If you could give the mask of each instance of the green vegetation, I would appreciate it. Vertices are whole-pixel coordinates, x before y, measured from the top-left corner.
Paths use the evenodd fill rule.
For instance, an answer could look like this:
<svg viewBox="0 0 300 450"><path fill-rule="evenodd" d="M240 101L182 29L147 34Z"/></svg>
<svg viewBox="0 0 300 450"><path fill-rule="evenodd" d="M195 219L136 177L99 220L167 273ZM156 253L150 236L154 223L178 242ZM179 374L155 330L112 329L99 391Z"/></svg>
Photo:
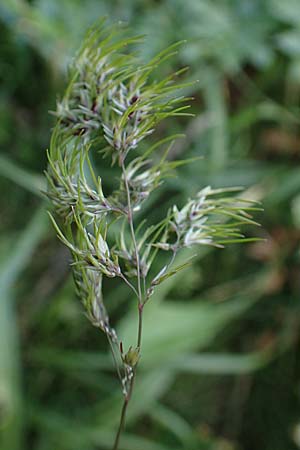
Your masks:
<svg viewBox="0 0 300 450"><path fill-rule="evenodd" d="M46 153L54 120L48 112L56 109L56 97L62 98L66 84L66 68L86 29L97 17L108 15L109 21L126 20L136 35L147 35L138 53L146 63L157 53L177 41L186 40L173 57L163 62L160 71L160 79L189 65L184 81L200 80L184 88L184 95L194 97L191 109L195 118L173 117L161 123L154 138L186 133L186 139L178 139L172 148L172 155L178 159L204 158L176 169L178 176L168 178L144 203L138 220L150 217L157 223L174 203L180 208L202 188L208 185L215 189L238 185L246 188L246 197L263 203L264 212L255 212L255 219L262 224L262 228L245 227L246 238L257 236L267 240L219 249L203 246L191 266L163 283L154 292L144 317L143 352L134 393L128 412L128 423L120 448L124 450L250 450L254 449L295 450L300 446L298 429L300 421L298 345L300 203L299 135L300 53L300 6L297 0L236 1L174 0L156 2L143 0L105 1L38 0L34 1L9 0L0 5L1 34L0 157L1 212L0 269L0 450L79 450L110 449L118 426L122 397L105 336L89 324L75 295L69 264L69 253L58 241L46 215L49 205L39 192L45 188ZM104 279L106 308L126 350L136 339L136 303L122 280ZM104 192L112 193L117 187L118 167L98 156L92 162L102 178ZM158 270L165 262L163 251L154 266ZM178 264L195 253L190 249Z"/></svg>

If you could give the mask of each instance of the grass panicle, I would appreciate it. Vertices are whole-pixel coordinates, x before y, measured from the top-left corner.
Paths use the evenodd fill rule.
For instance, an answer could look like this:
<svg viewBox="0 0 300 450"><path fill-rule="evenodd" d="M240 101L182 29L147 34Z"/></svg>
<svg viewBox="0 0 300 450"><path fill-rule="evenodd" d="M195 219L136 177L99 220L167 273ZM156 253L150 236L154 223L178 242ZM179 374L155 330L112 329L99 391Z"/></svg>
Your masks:
<svg viewBox="0 0 300 450"><path fill-rule="evenodd" d="M164 138L151 143L142 155L136 153L140 143L152 135L160 121L172 116L185 115L189 106L180 91L187 85L177 80L184 70L153 82L153 73L159 73L159 65L166 59L172 56L180 44L176 44L161 52L148 63L142 64L132 50L141 40L141 36L131 37L127 29L121 26L110 28L103 22L91 29L70 68L70 81L64 97L58 102L55 114L57 118L48 153L48 196L53 205L54 215L50 216L59 238L69 249L72 255L72 268L78 295L92 324L106 334L113 354L124 397L124 401L120 423L113 449L117 450L133 388L139 360L142 356L142 329L144 306L158 285L189 265L190 261L175 265L176 257L183 248L210 245L221 247L226 243L244 240L240 230L241 225L255 224L249 214L257 208L250 202L235 197L231 189L215 190L210 187L200 190L196 196L179 209L175 204L159 224L149 226L144 222L138 224L136 213L141 210L150 195L176 167L182 165L184 161L168 161L168 151L177 135ZM102 290L103 277L118 278L128 286L137 298L138 324L137 342L124 351L121 339L111 325ZM99 152L119 168L119 187L108 196L103 191L101 178L95 171L92 155ZM170 252L169 262L156 274L152 273L151 268L158 252ZM114 243L109 242L108 236L112 227L117 225L119 230ZM166 142L168 147L157 164L153 157Z"/></svg>

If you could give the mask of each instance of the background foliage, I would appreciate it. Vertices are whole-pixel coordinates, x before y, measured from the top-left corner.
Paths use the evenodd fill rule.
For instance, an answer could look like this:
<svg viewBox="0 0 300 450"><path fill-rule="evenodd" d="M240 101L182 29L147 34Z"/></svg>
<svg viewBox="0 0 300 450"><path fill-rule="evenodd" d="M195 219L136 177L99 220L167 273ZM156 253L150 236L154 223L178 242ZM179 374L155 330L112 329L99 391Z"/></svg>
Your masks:
<svg viewBox="0 0 300 450"><path fill-rule="evenodd" d="M167 121L158 133L186 132L187 138L177 142L173 153L187 157L204 156L203 160L180 169L178 178L171 178L147 204L149 213L160 214L158 206L178 203L204 185L221 186L242 185L249 188L249 196L262 201L266 211L255 218L263 224L259 233L266 241L218 250L204 249L193 266L161 287L145 311L144 359L139 370L139 381L129 414L130 423L122 444L123 450L199 450L251 450L255 449L294 450L300 447L299 360L300 219L299 118L300 70L300 5L298 0L184 0L147 1L143 0L104 1L90 0L7 0L0 5L1 42L0 47L0 146L1 230L0 249L0 448L4 450L76 450L109 449L122 401L105 340L87 321L75 296L68 266L68 254L57 240L45 214L46 204L40 193L44 185L45 154L53 121L47 111L55 109L56 96L64 92L66 63L79 44L86 28L99 16L107 15L111 21L127 20L134 31L147 35L141 56L148 58L176 40L186 39L187 43L165 67L165 72L189 64L188 78L200 81L192 87L194 120ZM135 318L131 300L126 291L113 280L105 285L108 306L126 343L132 342ZM99 167L107 189L113 186L115 172L108 165Z"/></svg>

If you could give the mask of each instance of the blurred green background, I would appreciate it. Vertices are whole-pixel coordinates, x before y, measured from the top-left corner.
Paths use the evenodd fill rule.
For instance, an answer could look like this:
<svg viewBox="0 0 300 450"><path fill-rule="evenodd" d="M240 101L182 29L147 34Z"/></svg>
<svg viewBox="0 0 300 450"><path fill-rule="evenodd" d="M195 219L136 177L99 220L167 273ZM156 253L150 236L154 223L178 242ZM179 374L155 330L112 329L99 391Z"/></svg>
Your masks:
<svg viewBox="0 0 300 450"><path fill-rule="evenodd" d="M263 224L260 230L246 230L249 236L257 235L267 240L245 245L235 245L222 250L201 249L194 265L161 287L145 311L144 354L121 448L125 450L293 450L300 448L300 315L300 256L299 252L300 226L300 1L294 0L0 0L0 265L0 450L99 450L110 449L121 406L121 395L104 336L90 326L75 295L68 265L68 254L58 241L46 215L47 204L40 191L44 186L45 153L53 123L49 110L54 110L57 96L62 95L66 80L66 68L86 29L96 18L105 15L112 21L123 20L129 23L134 33L147 35L140 54L146 59L177 40L188 40L178 54L164 68L165 72L189 65L188 80L200 80L187 92L195 97L192 107L195 117L187 120L168 120L157 132L163 136L176 132L186 132L187 138L176 143L173 153L180 157L204 156L203 160L179 170L178 178L171 178L147 203L146 214L176 202L180 204L202 186L245 186L249 197L262 201L265 210L254 218ZM128 346L135 335L135 310L129 292L113 280L105 284L105 299L114 323ZM113 169L103 165L99 170L108 189L114 177Z"/></svg>

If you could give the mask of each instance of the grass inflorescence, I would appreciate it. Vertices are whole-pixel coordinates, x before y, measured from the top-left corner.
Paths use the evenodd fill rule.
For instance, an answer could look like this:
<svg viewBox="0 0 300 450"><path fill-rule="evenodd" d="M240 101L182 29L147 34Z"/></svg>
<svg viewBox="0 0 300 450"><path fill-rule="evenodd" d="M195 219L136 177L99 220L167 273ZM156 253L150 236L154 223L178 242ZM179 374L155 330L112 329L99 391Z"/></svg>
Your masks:
<svg viewBox="0 0 300 450"><path fill-rule="evenodd" d="M181 93L186 84L177 81L185 69L153 82L153 73L159 73L159 66L166 59L171 57L180 43L176 44L161 52L148 63L142 63L132 50L141 40L141 36L131 37L126 29L120 25L110 28L103 22L89 30L83 44L71 66L69 75L70 81L63 99L58 102L55 114L57 118L48 153L49 164L47 172L48 188L47 194L53 205L54 213L50 216L59 238L70 250L72 257L72 269L78 295L82 302L88 319L107 336L115 362L124 397L121 418L113 449L118 450L121 432L124 426L127 407L131 397L138 364L141 357L142 327L144 308L157 286L187 266L188 262L176 266L176 258L183 248L205 245L220 247L227 243L245 241L240 229L243 224L254 224L250 214L256 208L254 203L235 197L235 189L213 189L209 187L200 190L197 195L180 208L175 205L165 212L165 218L159 223L149 226L145 222L137 223L137 215L150 195L182 161L168 160L168 153L175 138L171 136L159 140L142 153L138 152L141 142L153 134L161 121L171 116L188 115L188 100ZM131 289L137 300L138 321L137 340L126 351L110 320L102 290L103 277L118 278ZM101 177L95 172L92 156L99 153L119 167L118 187L107 196L103 189ZM155 274L151 269L159 252L167 252L170 260ZM112 228L119 230L113 243L107 238ZM159 162L152 155L157 154L164 148Z"/></svg>

